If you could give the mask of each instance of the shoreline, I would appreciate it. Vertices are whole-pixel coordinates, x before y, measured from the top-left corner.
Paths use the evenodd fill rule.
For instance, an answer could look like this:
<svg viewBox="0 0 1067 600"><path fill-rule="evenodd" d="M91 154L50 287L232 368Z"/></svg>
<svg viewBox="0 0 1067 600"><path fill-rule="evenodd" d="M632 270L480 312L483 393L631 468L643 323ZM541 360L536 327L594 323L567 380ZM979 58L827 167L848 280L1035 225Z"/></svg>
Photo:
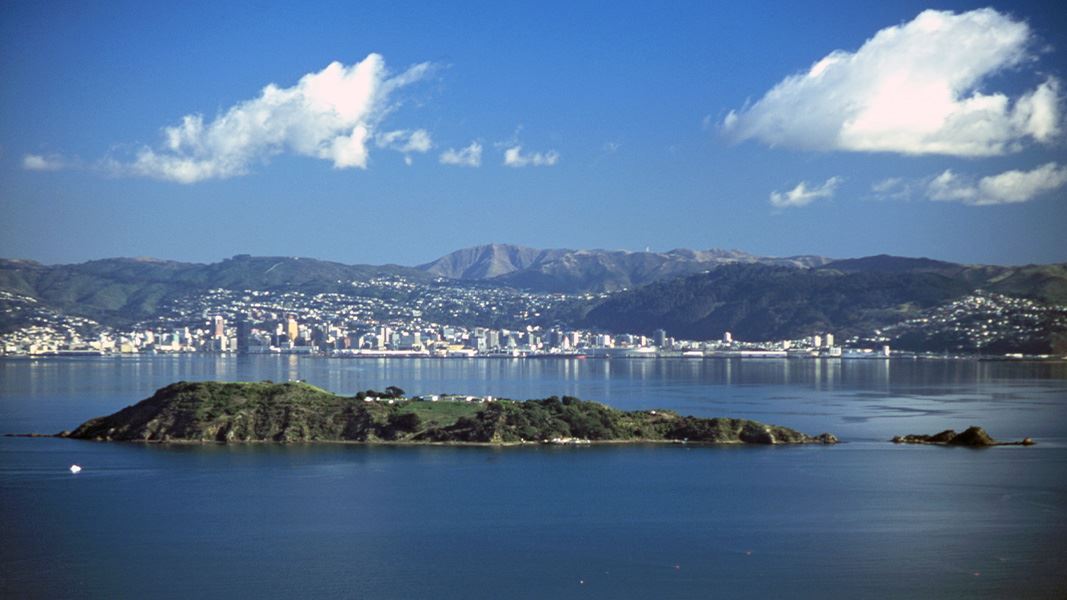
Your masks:
<svg viewBox="0 0 1067 600"><path fill-rule="evenodd" d="M86 352L79 353L0 354L0 361L7 360L21 361L34 360L107 359L180 358L190 357L227 358L266 357L281 358L297 357L302 359L377 360L385 359L402 360L453 360L457 361L480 360L580 360L607 361L616 360L631 361L682 360L687 361L706 360L783 361L858 361L867 362L890 361L958 361L1026 363L1067 363L1067 356L1039 355L1006 356L986 355L941 355L920 353L887 357L858 355L832 356L747 356L716 355L690 356L677 355L657 356L617 356L590 354L544 354L513 356L509 355L444 356L413 354L392 354L330 355L305 353L258 353L244 354L228 352L217 353L199 352L133 353L112 353Z"/></svg>
<svg viewBox="0 0 1067 600"><path fill-rule="evenodd" d="M226 441L174 439L170 440L104 440L75 438L60 434L22 433L4 433L2 437L15 438L34 438L67 439L82 442L116 444L194 446L225 446L229 445L246 446L268 445L273 446L351 445L364 446L421 447L425 446L454 447L510 448L515 447L570 447L636 445L677 446L754 446L758 447L777 446L794 446L835 445L843 442L832 444L823 444L779 442L766 444L748 443L740 441L725 441L719 442L647 439L623 440L587 440L555 442L551 441L491 442L374 440L370 441L350 440L311 440L291 441L269 440L230 440Z"/></svg>

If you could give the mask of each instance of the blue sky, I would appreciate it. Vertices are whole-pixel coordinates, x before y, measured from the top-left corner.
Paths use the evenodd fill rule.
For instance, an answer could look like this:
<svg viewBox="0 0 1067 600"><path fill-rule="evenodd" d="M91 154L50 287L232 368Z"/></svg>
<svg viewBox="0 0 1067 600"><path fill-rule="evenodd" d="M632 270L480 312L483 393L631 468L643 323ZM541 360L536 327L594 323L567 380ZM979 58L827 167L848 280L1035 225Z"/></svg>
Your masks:
<svg viewBox="0 0 1067 600"><path fill-rule="evenodd" d="M351 263L421 263L458 248L494 241L545 247L630 249L735 248L766 255L820 254L842 258L883 253L1001 264L1067 261L1067 158L1063 121L1067 50L1067 14L1055 2L993 5L966 3L668 3L337 3L38 3L4 3L0 20L0 255L57 263L115 256L148 256L208 263L237 253L308 256Z"/></svg>

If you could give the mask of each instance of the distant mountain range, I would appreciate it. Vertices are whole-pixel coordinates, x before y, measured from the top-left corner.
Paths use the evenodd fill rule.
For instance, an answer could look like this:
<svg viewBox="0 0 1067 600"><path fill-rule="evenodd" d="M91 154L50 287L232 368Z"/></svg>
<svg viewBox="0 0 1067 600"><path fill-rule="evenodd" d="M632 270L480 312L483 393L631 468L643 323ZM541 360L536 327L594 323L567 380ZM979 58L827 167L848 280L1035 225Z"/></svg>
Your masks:
<svg viewBox="0 0 1067 600"><path fill-rule="evenodd" d="M965 265L923 258L881 256L836 260L815 256L772 258L725 250L650 252L548 249L495 244L460 250L418 267L391 265L351 265L305 258L236 256L217 263L201 264L149 259L116 258L71 265L46 265L26 260L0 260L0 291L27 297L49 310L118 325L151 318L168 299L214 289L284 291L372 296L388 293L365 283L377 277L398 277L430 287L443 278L451 286L504 287L543 292L594 293L613 292L608 298L579 302L562 325L649 334L662 327L674 336L695 339L714 338L729 330L742 340L794 338L820 331L861 332L888 326L981 290L1050 305L1067 304L1067 264L1016 266ZM0 315L0 332L17 326Z"/></svg>
<svg viewBox="0 0 1067 600"><path fill-rule="evenodd" d="M457 279L490 281L502 285L539 291L573 293L612 291L635 288L656 281L706 271L726 264L761 264L808 268L824 265L832 260L821 256L800 256L781 258L758 256L734 250L699 250L677 249L666 252L635 252L616 250L537 249L514 245L492 244L459 250L418 268L437 275Z"/></svg>

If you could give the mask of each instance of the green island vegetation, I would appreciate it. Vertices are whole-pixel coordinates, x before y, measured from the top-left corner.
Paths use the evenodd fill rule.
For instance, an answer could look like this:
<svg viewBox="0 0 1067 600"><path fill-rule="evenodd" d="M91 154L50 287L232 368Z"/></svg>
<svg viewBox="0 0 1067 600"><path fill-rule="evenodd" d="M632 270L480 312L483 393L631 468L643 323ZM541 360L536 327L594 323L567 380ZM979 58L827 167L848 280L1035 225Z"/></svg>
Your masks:
<svg viewBox="0 0 1067 600"><path fill-rule="evenodd" d="M331 442L428 444L437 443L470 444L676 442L727 444L835 444L838 438L828 433L812 436L787 428L740 419L691 417L664 410L623 411L568 396L522 401L462 396L434 396L406 398L403 390L392 386L381 392L371 390L344 397L303 382L267 383L179 382L160 389L153 396L108 416L91 419L72 431L63 431L58 437L95 440L158 442Z"/></svg>

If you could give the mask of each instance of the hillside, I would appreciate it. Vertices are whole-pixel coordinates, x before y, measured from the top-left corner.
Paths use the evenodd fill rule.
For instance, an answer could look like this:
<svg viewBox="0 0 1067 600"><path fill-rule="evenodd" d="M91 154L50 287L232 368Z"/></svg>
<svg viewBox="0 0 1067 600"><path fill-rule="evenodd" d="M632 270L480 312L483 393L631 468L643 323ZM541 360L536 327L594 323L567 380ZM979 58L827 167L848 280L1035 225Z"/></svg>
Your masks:
<svg viewBox="0 0 1067 600"><path fill-rule="evenodd" d="M916 350L1057 353L1067 347L1067 308L1067 264L1011 266L965 265L924 258L878 256L830 261L817 257L763 258L735 251L673 250L665 253L588 250L539 250L502 244L463 250L421 267L353 265L303 258L237 256L210 265L128 257L52 266L21 260L0 260L0 333L43 324L57 327L67 316L90 319L104 326L120 328L154 320L176 326L201 324L208 314L239 315L246 307L245 291L270 292L276 304L284 294L289 305L341 315L358 306L362 317L382 321L420 317L446 325L522 328L531 325L649 334L662 327L672 336L687 339L717 339L725 330L744 340L792 339L830 330L841 337L891 330L896 347ZM552 290L584 293L590 289L615 291L605 298L558 297L531 290ZM982 323L995 323L1002 330L995 339L979 340ZM990 293L1007 297L992 304L965 301L969 296ZM1016 299L1037 303L1003 310ZM97 335L88 324L83 335ZM940 321L940 330L927 324Z"/></svg>
<svg viewBox="0 0 1067 600"><path fill-rule="evenodd" d="M862 262L831 263L819 269L793 269L761 265L731 265L702 274L657 283L611 297L590 310L583 321L583 326L648 334L661 327L671 335L688 339L716 339L728 330L741 340L792 339L830 330L840 335L861 334L905 320L926 309L932 309L980 289L1029 298L1044 303L1063 303L1067 298L1063 293L1067 278L1063 265L1011 267L976 267L932 265L924 261L912 269L901 268L900 262L887 268L885 260L872 261L880 268L861 271ZM942 349L940 339L934 345Z"/></svg>
<svg viewBox="0 0 1067 600"><path fill-rule="evenodd" d="M256 257L241 255L216 263L204 264L149 259L121 258L98 260L78 264L46 266L32 261L0 260L0 289L33 298L51 309L113 323L126 323L153 316L165 300L197 291L216 289L247 290L296 290L311 293L333 292L347 289L353 281L364 282L378 276L400 275L413 280L429 280L431 276L420 270L393 265L350 265L313 259L284 257Z"/></svg>
<svg viewBox="0 0 1067 600"><path fill-rule="evenodd" d="M626 412L569 397L517 402L504 400L490 402L368 401L361 397L342 397L303 383L260 383L180 382L158 390L153 396L107 417L95 418L60 436L78 439L155 442L397 442L420 443L487 443L500 444L568 438L605 442L684 441L724 444L733 443L773 444L836 443L832 435L809 436L790 429L741 419L705 419L681 416L669 411Z"/></svg>

